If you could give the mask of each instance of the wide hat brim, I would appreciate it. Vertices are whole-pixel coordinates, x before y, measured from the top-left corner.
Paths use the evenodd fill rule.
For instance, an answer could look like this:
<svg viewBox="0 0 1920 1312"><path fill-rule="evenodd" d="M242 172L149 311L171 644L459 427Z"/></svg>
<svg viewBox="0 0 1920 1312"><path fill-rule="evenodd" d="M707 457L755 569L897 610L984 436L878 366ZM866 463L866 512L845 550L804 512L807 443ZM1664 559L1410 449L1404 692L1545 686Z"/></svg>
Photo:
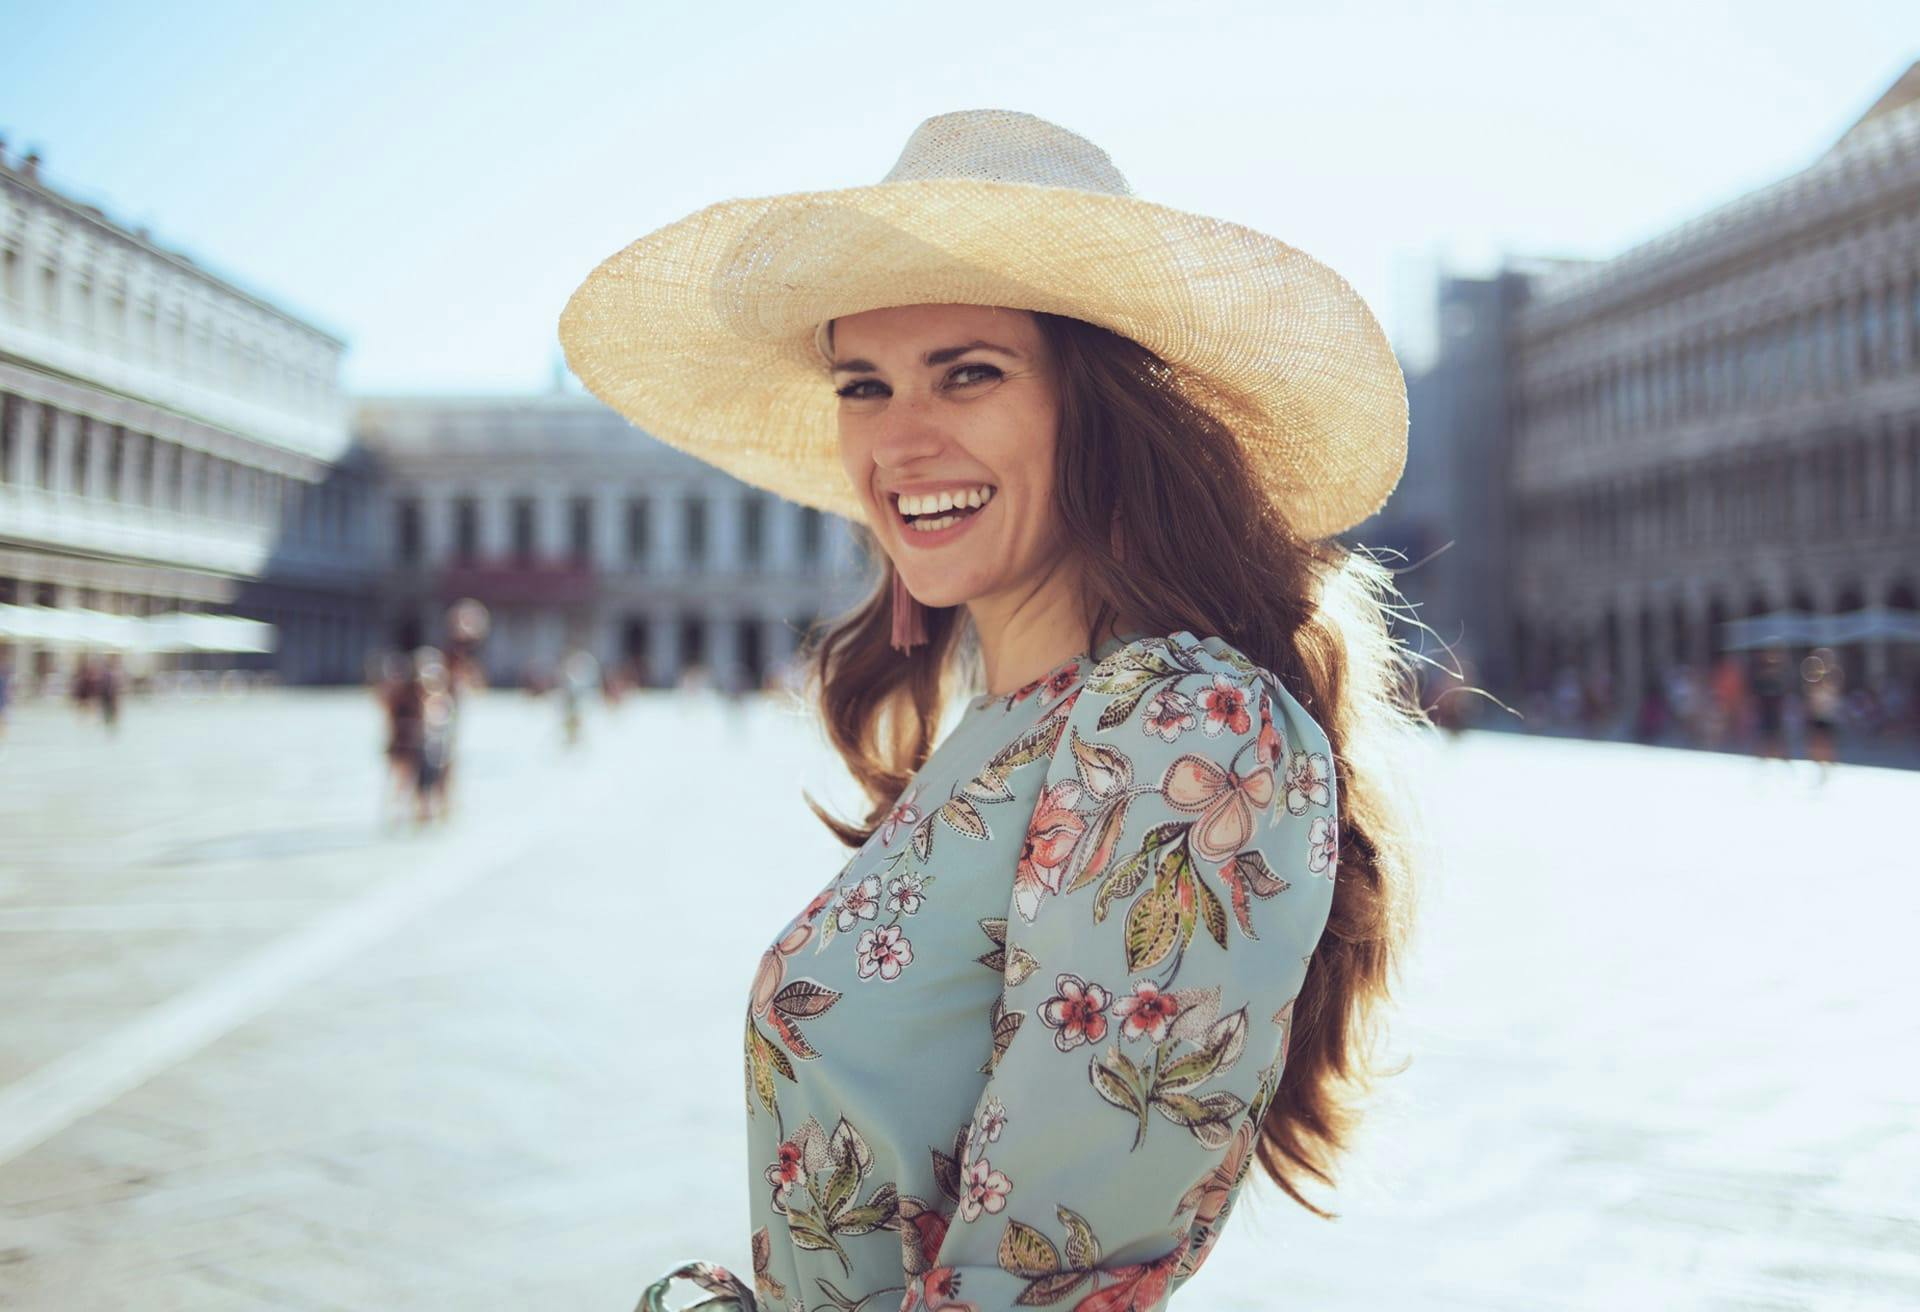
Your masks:
<svg viewBox="0 0 1920 1312"><path fill-rule="evenodd" d="M1166 360L1182 393L1226 424L1245 446L1271 506L1304 538L1329 537L1370 517L1383 505L1405 468L1408 410L1403 372L1371 308L1339 273L1272 235L1125 195L1002 180L944 176L719 202L638 239L597 265L567 300L558 331L568 365L589 391L649 434L746 482L801 504L867 523L867 502L847 477L838 452L837 396L814 334L824 320L890 305L949 303L1002 306L1076 317L1132 338Z"/></svg>

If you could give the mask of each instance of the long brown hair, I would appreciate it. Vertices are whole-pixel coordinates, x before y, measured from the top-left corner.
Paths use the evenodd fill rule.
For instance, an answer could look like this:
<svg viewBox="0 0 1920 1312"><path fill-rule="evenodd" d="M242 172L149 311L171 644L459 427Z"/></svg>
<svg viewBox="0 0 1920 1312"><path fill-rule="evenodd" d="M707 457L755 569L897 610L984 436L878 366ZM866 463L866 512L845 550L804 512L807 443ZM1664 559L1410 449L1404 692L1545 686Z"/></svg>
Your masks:
<svg viewBox="0 0 1920 1312"><path fill-rule="evenodd" d="M1147 632L1218 635L1280 679L1327 733L1333 754L1340 841L1331 913L1294 1006L1289 1044L1276 1093L1264 1113L1254 1156L1289 1197L1325 1220L1338 1216L1302 1196L1301 1176L1334 1185L1333 1161L1350 1146L1364 1095L1383 1071L1372 1059L1393 977L1400 973L1412 924L1418 829L1394 766L1401 746L1431 721L1419 703L1414 653L1388 631L1398 592L1389 569L1371 554L1330 539L1302 540L1272 510L1230 429L1180 391L1172 367L1136 341L1081 320L1035 312L1058 372L1060 419L1056 447L1056 510L1082 574L1083 603L1091 614L1087 651L1120 614L1137 618ZM969 669L965 607L926 607L928 642L905 656L890 647L892 567L869 526L854 524L856 539L877 571L866 599L805 641L806 695L819 706L828 736L873 804L862 824L839 821L808 796L810 809L850 848L865 844L935 746L941 710Z"/></svg>

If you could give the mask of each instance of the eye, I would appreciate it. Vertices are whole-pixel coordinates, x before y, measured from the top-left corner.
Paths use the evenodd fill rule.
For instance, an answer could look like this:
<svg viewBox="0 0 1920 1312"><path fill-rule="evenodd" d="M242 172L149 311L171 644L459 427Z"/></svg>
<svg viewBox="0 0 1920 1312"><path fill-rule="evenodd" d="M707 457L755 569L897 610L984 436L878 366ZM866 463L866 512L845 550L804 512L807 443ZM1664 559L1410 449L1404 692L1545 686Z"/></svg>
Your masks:
<svg viewBox="0 0 1920 1312"><path fill-rule="evenodd" d="M967 388L978 382L988 382L1002 376L995 365L974 361L965 365L956 365L947 371L948 386ZM856 378L841 388L833 388L833 395L852 401L868 401L887 396L887 385L878 378ZM976 369L982 372L977 378L965 377ZM867 386L878 388L877 392L861 392Z"/></svg>
<svg viewBox="0 0 1920 1312"><path fill-rule="evenodd" d="M949 380L966 371L976 369L985 370L987 377L998 377L1002 373L998 368L990 364L976 362L961 365L949 373Z"/></svg>

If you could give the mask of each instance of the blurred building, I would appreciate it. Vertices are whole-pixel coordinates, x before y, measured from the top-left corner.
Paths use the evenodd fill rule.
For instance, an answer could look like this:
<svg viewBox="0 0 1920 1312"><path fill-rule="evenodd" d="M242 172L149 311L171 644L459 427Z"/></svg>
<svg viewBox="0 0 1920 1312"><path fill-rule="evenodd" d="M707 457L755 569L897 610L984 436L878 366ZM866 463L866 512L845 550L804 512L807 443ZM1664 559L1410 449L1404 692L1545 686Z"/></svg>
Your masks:
<svg viewBox="0 0 1920 1312"><path fill-rule="evenodd" d="M1629 699L1666 667L1717 657L1723 620L1791 609L1827 614L1880 605L1912 611L1920 602L1920 63L1811 166L1603 263L1534 279L1510 326L1513 647L1529 686L1567 665L1600 664ZM1869 680L1915 653L1870 641L1859 654Z"/></svg>
<svg viewBox="0 0 1920 1312"><path fill-rule="evenodd" d="M631 662L637 677L650 686L670 686L696 665L719 687L753 688L790 659L813 620L851 606L863 590L864 569L845 521L768 495L650 437L587 393L559 389L520 397L372 396L360 398L354 428L381 466L376 535L385 569L380 605L381 638L396 648L446 640L447 609L468 596L488 607L491 630L480 655L491 683L516 683L550 677L569 646L582 645L606 665Z"/></svg>
<svg viewBox="0 0 1920 1312"><path fill-rule="evenodd" d="M1429 560L1400 581L1420 618L1454 647L1475 681L1501 695L1542 690L1570 675L1608 690L1617 708L1681 665L1703 667L1721 654L1724 621L1794 610L1820 615L1920 610L1920 67L1918 63L1810 167L1609 260L1516 260L1492 278L1446 277L1438 287L1439 352L1433 367L1409 380L1412 450L1403 490L1353 536ZM1843 652L1855 676L1911 686L1920 678L1920 647L1869 637Z"/></svg>
<svg viewBox="0 0 1920 1312"><path fill-rule="evenodd" d="M0 635L26 688L45 675L70 671L86 646L72 638L86 621L111 634L162 627L128 622L179 613L244 616L273 625L278 649L244 654L209 648L141 652L160 668L248 666L275 669L291 682L357 679L367 634L374 565L363 515L372 471L352 447L337 375L343 342L51 186L35 153L13 161L0 141L0 606L45 607L42 638Z"/></svg>

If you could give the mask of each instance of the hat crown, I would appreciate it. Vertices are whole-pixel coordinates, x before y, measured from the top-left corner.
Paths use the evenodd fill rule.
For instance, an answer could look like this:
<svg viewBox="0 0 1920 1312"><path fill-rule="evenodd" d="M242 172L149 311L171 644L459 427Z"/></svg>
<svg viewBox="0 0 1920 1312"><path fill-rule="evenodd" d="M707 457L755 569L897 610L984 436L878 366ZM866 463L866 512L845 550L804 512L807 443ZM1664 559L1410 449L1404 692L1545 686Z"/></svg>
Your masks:
<svg viewBox="0 0 1920 1312"><path fill-rule="evenodd" d="M984 109L946 113L927 118L914 132L882 183L937 178L970 178L1063 187L1124 196L1132 195L1131 187L1104 150L1082 136L1032 114L1008 110Z"/></svg>

